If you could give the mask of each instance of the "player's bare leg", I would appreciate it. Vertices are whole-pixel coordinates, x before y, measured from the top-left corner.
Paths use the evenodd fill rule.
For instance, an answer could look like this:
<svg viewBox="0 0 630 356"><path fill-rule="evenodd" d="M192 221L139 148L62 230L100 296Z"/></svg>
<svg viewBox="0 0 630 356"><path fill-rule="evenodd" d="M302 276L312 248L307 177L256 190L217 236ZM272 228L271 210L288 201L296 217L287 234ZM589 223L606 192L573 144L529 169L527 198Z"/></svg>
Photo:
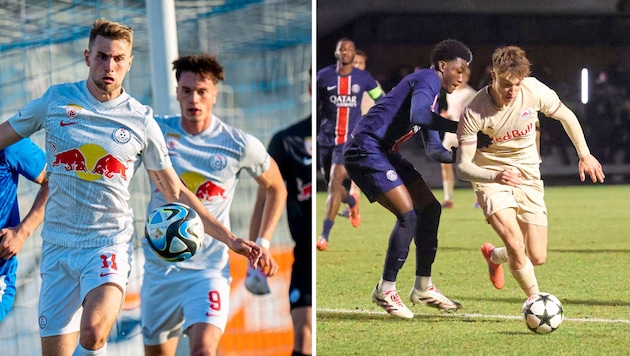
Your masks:
<svg viewBox="0 0 630 356"><path fill-rule="evenodd" d="M528 296L539 292L537 281L535 276L533 264L527 256L525 249L524 236L516 217L516 210L511 208L498 211L489 217L488 221L495 231L501 238L504 243L507 250L509 267L512 274L525 294Z"/></svg>
<svg viewBox="0 0 630 356"><path fill-rule="evenodd" d="M171 337L164 343L157 345L144 345L145 356L159 356L157 355L166 356L175 355L175 354L179 340L179 337Z"/></svg>
<svg viewBox="0 0 630 356"><path fill-rule="evenodd" d="M360 190L358 186L352 180L351 182L349 194L354 198L354 205L348 207L349 213L349 218L352 226L356 228L360 226L361 222L361 217L359 211Z"/></svg>
<svg viewBox="0 0 630 356"><path fill-rule="evenodd" d="M300 307L292 310L291 313L294 329L294 340L293 351L298 352L303 355L312 355L312 307Z"/></svg>
<svg viewBox="0 0 630 356"><path fill-rule="evenodd" d="M79 340L81 345L88 350L97 350L103 347L106 343L118 314L122 307L123 299L123 292L118 285L107 283L96 288L88 293L83 303L83 313L81 321L81 327Z"/></svg>
<svg viewBox="0 0 630 356"><path fill-rule="evenodd" d="M348 198L344 202L348 204L342 211L338 213L338 216L348 218L355 229L360 226L361 220L361 216L359 212L359 208L360 194L361 193L360 188L353 182L355 181L350 181L350 188L348 192Z"/></svg>
<svg viewBox="0 0 630 356"><path fill-rule="evenodd" d="M123 297L123 291L116 285L108 283L94 289L87 294L83 303L83 312L80 325L79 340L81 346L87 350L99 350L105 347L113 325L122 307ZM71 355L74 350L77 346L77 340L76 333L41 338L43 356L62 355Z"/></svg>
<svg viewBox="0 0 630 356"><path fill-rule="evenodd" d="M41 338L42 356L57 356L72 355L77 345L78 336L78 332L74 333L44 337Z"/></svg>
<svg viewBox="0 0 630 356"><path fill-rule="evenodd" d="M328 187L328 196L326 202L326 215L324 220L322 233L318 238L316 246L321 251L325 251L328 246L329 235L333 225L342 200L346 199L348 193L343 185L344 180L348 177L345 167L343 165L335 164L331 164L330 180Z"/></svg>
<svg viewBox="0 0 630 356"><path fill-rule="evenodd" d="M548 234L548 230L547 226L536 225L519 222L521 229L524 233L524 237L527 254L533 265L536 266L544 264L547 258Z"/></svg>
<svg viewBox="0 0 630 356"><path fill-rule="evenodd" d="M348 192L344 186L343 183L348 177L345 167L339 164L331 164L330 182L328 188L328 195L326 211L326 219L334 220L341 204L341 201L347 199Z"/></svg>
<svg viewBox="0 0 630 356"><path fill-rule="evenodd" d="M223 334L219 328L213 325L204 323L197 323L188 328L188 334L190 342L191 355L217 355L219 342Z"/></svg>

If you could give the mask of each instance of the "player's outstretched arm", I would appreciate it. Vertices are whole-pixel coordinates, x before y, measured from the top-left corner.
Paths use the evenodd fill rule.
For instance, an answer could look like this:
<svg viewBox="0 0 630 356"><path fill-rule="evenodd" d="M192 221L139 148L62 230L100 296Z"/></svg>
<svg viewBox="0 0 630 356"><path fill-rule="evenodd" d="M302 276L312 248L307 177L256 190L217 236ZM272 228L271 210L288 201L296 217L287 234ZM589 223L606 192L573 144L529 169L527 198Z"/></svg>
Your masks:
<svg viewBox="0 0 630 356"><path fill-rule="evenodd" d="M224 243L232 250L248 258L252 266L256 266L261 254L261 249L253 242L237 237L214 217L207 210L195 195L189 190L183 184L172 167L160 171L152 170L147 170L149 177L164 196L168 202L172 202L177 201L187 205L195 210L201 218L204 224L204 230L207 234Z"/></svg>

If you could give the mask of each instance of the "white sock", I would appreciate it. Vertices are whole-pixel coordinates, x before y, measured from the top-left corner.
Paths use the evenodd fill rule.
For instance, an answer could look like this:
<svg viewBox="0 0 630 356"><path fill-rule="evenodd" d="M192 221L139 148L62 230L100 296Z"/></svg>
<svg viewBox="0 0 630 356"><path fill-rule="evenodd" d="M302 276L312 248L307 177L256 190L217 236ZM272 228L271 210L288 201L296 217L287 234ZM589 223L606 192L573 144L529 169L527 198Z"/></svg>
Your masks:
<svg viewBox="0 0 630 356"><path fill-rule="evenodd" d="M379 292L385 292L396 289L396 282L386 281L382 279L379 282L378 287L379 288L377 288Z"/></svg>
<svg viewBox="0 0 630 356"><path fill-rule="evenodd" d="M73 353L72 356L105 356L106 354L107 343L104 344L104 346L97 350L88 350L86 349L79 343L77 347Z"/></svg>
<svg viewBox="0 0 630 356"><path fill-rule="evenodd" d="M525 267L519 270L513 270L510 268L511 273L527 296L534 294L539 293L539 289L534 271L534 266L528 258Z"/></svg>
<svg viewBox="0 0 630 356"><path fill-rule="evenodd" d="M500 264L505 263L509 261L508 256L507 250L504 246L499 248L495 248L492 252L490 256L491 262L496 264Z"/></svg>
<svg viewBox="0 0 630 356"><path fill-rule="evenodd" d="M431 286L432 286L432 281L431 276L416 276L414 284L414 287L416 290L425 291Z"/></svg>

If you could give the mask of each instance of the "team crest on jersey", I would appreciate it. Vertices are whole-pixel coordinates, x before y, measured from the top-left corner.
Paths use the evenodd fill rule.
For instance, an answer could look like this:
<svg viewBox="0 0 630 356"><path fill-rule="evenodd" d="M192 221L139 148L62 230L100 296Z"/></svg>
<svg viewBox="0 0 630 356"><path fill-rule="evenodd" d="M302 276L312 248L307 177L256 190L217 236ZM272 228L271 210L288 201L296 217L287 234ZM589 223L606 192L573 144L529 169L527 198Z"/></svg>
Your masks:
<svg viewBox="0 0 630 356"><path fill-rule="evenodd" d="M42 329L46 329L48 324L47 319L44 315L40 315L38 319L39 325L41 330Z"/></svg>
<svg viewBox="0 0 630 356"><path fill-rule="evenodd" d="M65 108L66 114L68 118L72 119L76 118L82 109L82 107L78 105L74 104L67 104Z"/></svg>
<svg viewBox="0 0 630 356"><path fill-rule="evenodd" d="M361 90L360 86L357 84L353 84L351 87L351 89L352 93L356 93L355 94L360 92Z"/></svg>
<svg viewBox="0 0 630 356"><path fill-rule="evenodd" d="M210 163L211 167L215 170L222 170L226 168L227 164L227 158L222 155L218 154L216 155L215 155L211 158Z"/></svg>
<svg viewBox="0 0 630 356"><path fill-rule="evenodd" d="M119 143L124 144L130 141L131 137L131 134L129 130L125 127L119 127L114 130L113 135L112 135L114 140Z"/></svg>
<svg viewBox="0 0 630 356"><path fill-rule="evenodd" d="M527 120L531 118L533 114L533 111L530 109L525 109L522 113L521 111L520 118L522 120Z"/></svg>
<svg viewBox="0 0 630 356"><path fill-rule="evenodd" d="M387 179L391 181L395 181L398 177L397 173L393 170L388 170L386 173L386 175Z"/></svg>

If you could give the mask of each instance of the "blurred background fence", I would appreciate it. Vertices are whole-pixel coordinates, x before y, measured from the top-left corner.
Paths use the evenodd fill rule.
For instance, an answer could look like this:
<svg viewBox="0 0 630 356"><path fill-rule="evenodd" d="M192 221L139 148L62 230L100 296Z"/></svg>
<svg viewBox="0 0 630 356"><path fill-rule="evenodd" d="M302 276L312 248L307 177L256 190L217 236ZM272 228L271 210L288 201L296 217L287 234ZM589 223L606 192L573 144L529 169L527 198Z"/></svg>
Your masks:
<svg viewBox="0 0 630 356"><path fill-rule="evenodd" d="M180 55L204 52L216 55L225 68L226 79L219 87L220 96L213 112L228 123L255 135L266 145L274 132L311 114L311 100L307 90L312 59L312 4L310 0L175 0L174 4L177 32L177 44ZM78 81L87 78L88 69L83 60L83 52L87 46L89 31L95 19L102 17L134 27L134 59L132 69L125 79L124 88L143 104L155 105L152 90L147 3L141 0L2 0L0 8L0 122L15 114L23 105L42 94L52 84ZM272 295L256 298L243 288L245 258L232 257L234 280L232 287L232 304L229 323L221 347L221 354L256 355L290 354L292 346L292 329L288 304L288 284L290 275L292 243L284 216L273 238L273 251L281 266L279 276L271 281ZM40 229L25 244L19 257L18 288L14 309L0 325L0 355L36 355L41 353L37 320L37 305L39 289L39 260L41 252ZM142 271L142 252L137 248L128 299L110 340L108 350L111 355L142 355L142 343L137 299ZM251 212L257 187L254 180L244 173L241 178L230 216L233 230L238 236L247 237ZM132 183L132 202L137 232L134 243L139 246L149 194L148 182L145 171L139 171ZM24 216L39 186L21 180L19 192L20 206ZM40 131L31 138L43 148L44 133ZM177 352L187 354L185 344Z"/></svg>

